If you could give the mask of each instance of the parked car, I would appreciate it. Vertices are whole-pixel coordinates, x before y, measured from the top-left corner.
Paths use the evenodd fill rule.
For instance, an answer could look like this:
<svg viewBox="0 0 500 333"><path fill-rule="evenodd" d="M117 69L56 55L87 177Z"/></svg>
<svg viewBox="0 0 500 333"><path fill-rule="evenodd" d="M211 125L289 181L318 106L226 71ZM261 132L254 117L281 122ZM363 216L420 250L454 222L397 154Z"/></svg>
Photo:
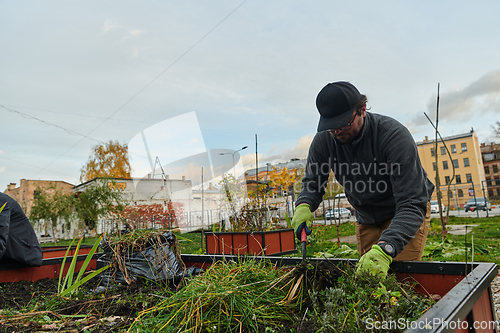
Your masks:
<svg viewBox="0 0 500 333"><path fill-rule="evenodd" d="M484 211L489 210L491 211L491 205L490 201L486 198L482 197L476 197L478 198L473 198L469 199L467 203L464 206L464 208L465 212L472 211L476 209L480 209ZM477 208L476 205L476 201L477 203Z"/></svg>
<svg viewBox="0 0 500 333"><path fill-rule="evenodd" d="M351 215L351 211L345 208L335 208L333 209L328 209L325 214L325 219L339 219L339 214L341 219L348 219Z"/></svg>
<svg viewBox="0 0 500 333"><path fill-rule="evenodd" d="M431 200L431 213L439 213L439 205L437 200L433 200L432 202ZM441 203L442 211L444 212L446 211L446 207Z"/></svg>

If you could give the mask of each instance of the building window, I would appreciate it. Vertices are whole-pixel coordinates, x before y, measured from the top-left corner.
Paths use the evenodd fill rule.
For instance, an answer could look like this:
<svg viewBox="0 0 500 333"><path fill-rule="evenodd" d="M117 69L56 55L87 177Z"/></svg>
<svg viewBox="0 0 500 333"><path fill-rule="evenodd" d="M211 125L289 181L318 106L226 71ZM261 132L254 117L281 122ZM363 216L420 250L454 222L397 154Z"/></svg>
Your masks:
<svg viewBox="0 0 500 333"><path fill-rule="evenodd" d="M460 197L460 198L464 196L463 194L463 190L461 189L459 189L458 192L458 197Z"/></svg>
<svg viewBox="0 0 500 333"><path fill-rule="evenodd" d="M494 196L494 194L493 190L489 189L491 190L488 190L488 196L490 197Z"/></svg>
<svg viewBox="0 0 500 333"><path fill-rule="evenodd" d="M444 170L448 169L448 162L447 161L443 161L443 168Z"/></svg>
<svg viewBox="0 0 500 333"><path fill-rule="evenodd" d="M493 165L493 173L498 173L498 165Z"/></svg>
<svg viewBox="0 0 500 333"><path fill-rule="evenodd" d="M456 175L456 182L457 184L461 184L461 176L460 175Z"/></svg>
<svg viewBox="0 0 500 333"><path fill-rule="evenodd" d="M461 143L461 148L462 152L466 152L467 151L467 147L466 143Z"/></svg>
<svg viewBox="0 0 500 333"><path fill-rule="evenodd" d="M436 171L436 164L437 163L433 162L433 171Z"/></svg>
<svg viewBox="0 0 500 333"><path fill-rule="evenodd" d="M471 174L466 174L466 179L467 183L472 183L472 178Z"/></svg>
<svg viewBox="0 0 500 333"><path fill-rule="evenodd" d="M431 148L431 156L435 156L435 149L433 148Z"/></svg>
<svg viewBox="0 0 500 333"><path fill-rule="evenodd" d="M455 168L459 168L459 164L457 159L456 159L454 160L453 161L453 167Z"/></svg>
<svg viewBox="0 0 500 333"><path fill-rule="evenodd" d="M469 167L470 166L469 162L469 158L465 158L463 159L464 163L464 167Z"/></svg>
<svg viewBox="0 0 500 333"><path fill-rule="evenodd" d="M492 180L490 178L486 178L486 180L487 186L491 186L492 184Z"/></svg>
<svg viewBox="0 0 500 333"><path fill-rule="evenodd" d="M448 190L448 198L453 198L453 194L452 190Z"/></svg>
<svg viewBox="0 0 500 333"><path fill-rule="evenodd" d="M485 166L484 168L485 172L485 174L489 174L490 173L489 166Z"/></svg>
<svg viewBox="0 0 500 333"><path fill-rule="evenodd" d="M445 176L445 183L446 185L449 184L450 180L450 176Z"/></svg>
<svg viewBox="0 0 500 333"><path fill-rule="evenodd" d="M451 145L451 153L456 153L456 145Z"/></svg>
<svg viewBox="0 0 500 333"><path fill-rule="evenodd" d="M446 154L446 150L445 147L440 147L441 151L441 155L445 155Z"/></svg>
<svg viewBox="0 0 500 333"><path fill-rule="evenodd" d="M495 185L500 185L500 176L495 176Z"/></svg>
<svg viewBox="0 0 500 333"><path fill-rule="evenodd" d="M500 196L500 189L497 189L497 195Z"/></svg>

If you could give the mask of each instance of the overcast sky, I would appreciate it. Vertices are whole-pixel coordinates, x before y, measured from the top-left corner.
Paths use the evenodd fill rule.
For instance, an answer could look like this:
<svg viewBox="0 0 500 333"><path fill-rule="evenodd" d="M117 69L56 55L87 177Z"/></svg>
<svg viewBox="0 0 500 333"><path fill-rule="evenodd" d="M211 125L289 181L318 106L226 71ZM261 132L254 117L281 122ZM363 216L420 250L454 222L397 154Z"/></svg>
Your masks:
<svg viewBox="0 0 500 333"><path fill-rule="evenodd" d="M258 138L259 164L282 162L294 157L304 158L319 121L314 99L320 89L329 82L343 80L351 82L367 95L372 112L391 116L408 126L416 141L433 136L433 130L423 113L435 119L437 86L440 82L440 129L443 136L464 133L474 128L481 143L494 140L492 124L500 120L500 1L293 1L289 0L203 1L13 1L5 0L0 3L0 112L3 124L0 136L0 191L12 182L19 184L20 179L62 180L78 185L81 168L87 161L93 145L111 140L134 145L146 138L155 148L150 153L153 161L157 155L162 165L205 152L248 148L241 152L243 169L255 168L255 134ZM139 170L145 155L144 151L132 154L132 164Z"/></svg>

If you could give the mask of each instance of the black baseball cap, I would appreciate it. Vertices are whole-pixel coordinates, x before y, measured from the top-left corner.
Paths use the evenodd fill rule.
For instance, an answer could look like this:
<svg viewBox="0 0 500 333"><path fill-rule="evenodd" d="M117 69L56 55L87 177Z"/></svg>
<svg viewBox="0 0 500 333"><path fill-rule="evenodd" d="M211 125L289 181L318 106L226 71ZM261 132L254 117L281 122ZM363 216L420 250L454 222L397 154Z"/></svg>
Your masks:
<svg viewBox="0 0 500 333"><path fill-rule="evenodd" d="M361 100L361 95L355 86L348 82L342 81L327 84L319 93L316 100L316 105L320 114L320 118L317 131L324 131L330 129L340 128L346 125L351 120L353 111L355 107Z"/></svg>

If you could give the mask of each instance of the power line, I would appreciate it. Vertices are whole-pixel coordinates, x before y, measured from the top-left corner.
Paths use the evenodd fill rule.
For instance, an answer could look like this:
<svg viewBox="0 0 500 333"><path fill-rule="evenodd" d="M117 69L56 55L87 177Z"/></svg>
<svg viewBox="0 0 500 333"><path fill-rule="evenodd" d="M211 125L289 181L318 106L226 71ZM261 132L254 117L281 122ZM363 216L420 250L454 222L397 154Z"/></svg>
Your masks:
<svg viewBox="0 0 500 333"><path fill-rule="evenodd" d="M173 66L194 48L212 32L243 5L243 4L249 0L245 0L241 3L220 21L211 29L182 54L161 72L148 83L116 110L108 117L99 124L91 131L86 135L89 135L99 128L101 126L108 120L122 109L127 105L140 94L145 90L155 81ZM83 140L81 139L62 154L43 168L38 171L35 175L44 170L51 164L71 150L78 144Z"/></svg>
<svg viewBox="0 0 500 333"><path fill-rule="evenodd" d="M7 105L3 104L3 107L8 107L18 109L24 109L38 111L46 112L51 113L60 114L78 117L86 118L109 119L117 121L119 121L137 123L154 124L151 122L143 121L135 119L123 119L106 117L94 115L78 114L73 113L69 112L64 112L42 109L29 107L19 106Z"/></svg>
<svg viewBox="0 0 500 333"><path fill-rule="evenodd" d="M32 119L40 122L45 124L46 125L58 128L68 133L69 134L74 135L81 136L87 139L92 140L99 142L103 142L101 141L93 138L74 131L63 127L58 125L44 120L30 115L26 114L3 105L0 105L0 107L10 112L18 114L25 118Z"/></svg>
<svg viewBox="0 0 500 333"><path fill-rule="evenodd" d="M21 162L17 160L5 157L0 155L0 159L2 159L14 162L20 164L28 166L34 168L39 168L39 166L37 166L23 162ZM73 176L75 175L70 175L56 171L52 171L54 170L50 171L52 172L63 175L69 177L74 178L78 178Z"/></svg>
<svg viewBox="0 0 500 333"><path fill-rule="evenodd" d="M220 21L211 29L190 47L161 72L142 88L121 106L115 111L105 120L100 124L95 127L89 134L93 132L103 124L110 118L118 112L145 90L154 82L172 67L188 53L193 49L202 41L228 18L241 7L244 3L249 0L245 0L234 9Z"/></svg>
<svg viewBox="0 0 500 333"><path fill-rule="evenodd" d="M134 99L146 89L155 81L174 65L196 46L227 19L248 0L245 0L227 15L210 30L196 42L187 50L182 54L167 67L148 83L116 110L108 117L94 128L94 129L87 134L88 135L92 133L105 123L109 119L122 109ZM45 167L38 172L43 171L47 167L69 151L79 143L82 141L76 143L64 153L51 162Z"/></svg>

